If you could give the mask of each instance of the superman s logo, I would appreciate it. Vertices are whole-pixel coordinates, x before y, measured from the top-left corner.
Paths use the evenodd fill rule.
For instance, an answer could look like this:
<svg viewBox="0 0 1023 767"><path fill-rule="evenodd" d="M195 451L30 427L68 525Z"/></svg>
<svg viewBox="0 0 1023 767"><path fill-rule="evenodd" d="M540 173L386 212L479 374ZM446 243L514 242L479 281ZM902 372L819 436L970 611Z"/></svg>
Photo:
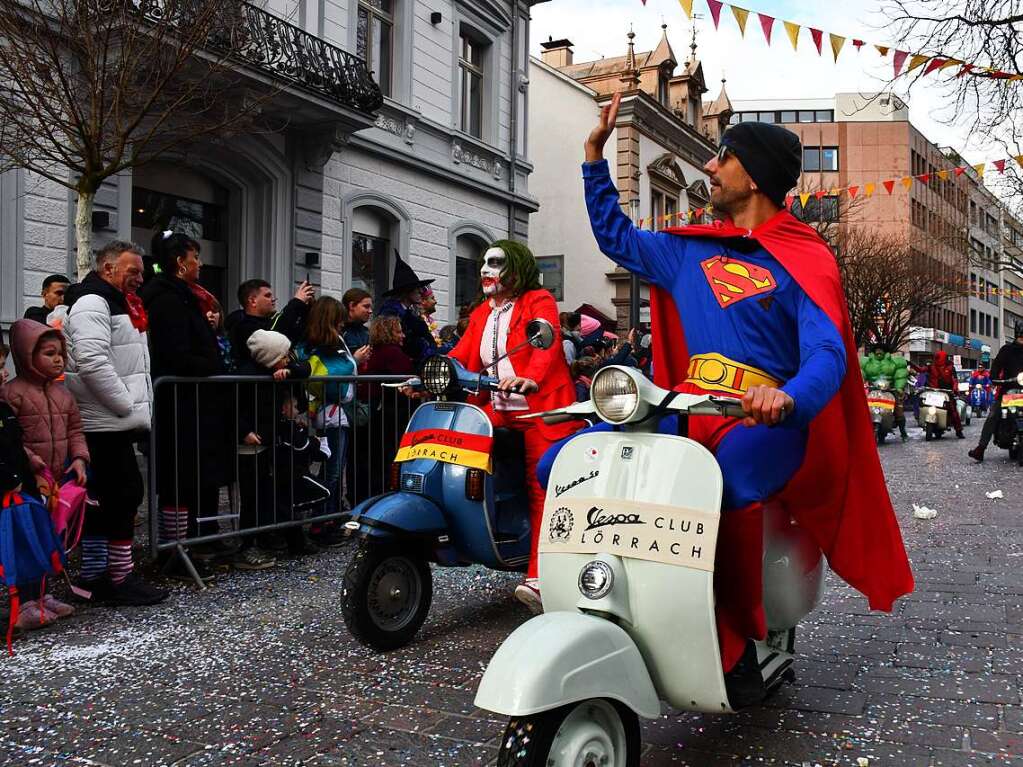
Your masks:
<svg viewBox="0 0 1023 767"><path fill-rule="evenodd" d="M717 254L701 263L701 268L715 297L722 308L726 308L742 300L773 291L777 285L773 275L765 268Z"/></svg>

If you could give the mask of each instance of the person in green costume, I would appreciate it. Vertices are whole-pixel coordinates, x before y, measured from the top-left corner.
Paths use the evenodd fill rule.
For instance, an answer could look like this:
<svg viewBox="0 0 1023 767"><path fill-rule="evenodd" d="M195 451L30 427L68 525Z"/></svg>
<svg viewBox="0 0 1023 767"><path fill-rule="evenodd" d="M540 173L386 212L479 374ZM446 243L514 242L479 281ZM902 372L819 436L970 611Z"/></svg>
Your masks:
<svg viewBox="0 0 1023 767"><path fill-rule="evenodd" d="M860 359L861 370L864 379L868 385L876 386L879 379L886 380L896 400L894 412L896 422L903 442L908 439L904 407L905 390L908 382L909 369L907 360L903 357L891 354L885 346L878 344L872 346L869 355Z"/></svg>

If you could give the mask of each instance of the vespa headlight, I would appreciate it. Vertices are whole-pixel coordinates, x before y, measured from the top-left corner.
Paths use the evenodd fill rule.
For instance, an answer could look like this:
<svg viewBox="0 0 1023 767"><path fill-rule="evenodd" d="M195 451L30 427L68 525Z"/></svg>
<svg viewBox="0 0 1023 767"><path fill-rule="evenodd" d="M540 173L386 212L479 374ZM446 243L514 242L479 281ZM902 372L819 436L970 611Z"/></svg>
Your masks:
<svg viewBox="0 0 1023 767"><path fill-rule="evenodd" d="M637 412L640 402L639 388L635 380L625 370L615 367L609 367L597 372L591 384L591 399L598 414L604 421L617 425L629 421Z"/></svg>
<svg viewBox="0 0 1023 767"><path fill-rule="evenodd" d="M427 391L436 396L440 396L449 392L455 379L454 365L447 356L437 355L426 358L421 367L420 378L424 387Z"/></svg>
<svg viewBox="0 0 1023 767"><path fill-rule="evenodd" d="M1022 387L1023 387L1023 372L1022 372L1017 375L1016 379L1018 384Z"/></svg>
<svg viewBox="0 0 1023 767"><path fill-rule="evenodd" d="M603 598L610 592L614 584L614 574L611 566L602 561L595 560L586 564L580 572L578 580L578 587L581 594L588 599L595 600Z"/></svg>

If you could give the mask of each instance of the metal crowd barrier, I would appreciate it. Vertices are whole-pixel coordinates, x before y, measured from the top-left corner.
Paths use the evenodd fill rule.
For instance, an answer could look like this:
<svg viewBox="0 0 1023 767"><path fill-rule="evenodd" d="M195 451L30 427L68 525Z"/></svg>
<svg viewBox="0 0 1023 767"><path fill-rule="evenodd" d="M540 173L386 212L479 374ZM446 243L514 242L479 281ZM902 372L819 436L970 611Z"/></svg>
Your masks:
<svg viewBox="0 0 1023 767"><path fill-rule="evenodd" d="M360 501L385 491L389 469L407 422L418 403L404 396L398 389L379 385L404 381L409 375L332 377L277 381L268 376L164 377L154 382L153 424L149 439L148 474L149 527L152 556L174 550L200 588L204 586L188 551L198 545L277 532L294 535L297 528L340 518ZM344 436L343 456L332 473L330 459L307 463L302 429L311 440L326 435L333 454ZM342 407L349 425L332 435L336 420L330 411L353 385L353 399ZM165 507L177 510L177 514L164 514Z"/></svg>

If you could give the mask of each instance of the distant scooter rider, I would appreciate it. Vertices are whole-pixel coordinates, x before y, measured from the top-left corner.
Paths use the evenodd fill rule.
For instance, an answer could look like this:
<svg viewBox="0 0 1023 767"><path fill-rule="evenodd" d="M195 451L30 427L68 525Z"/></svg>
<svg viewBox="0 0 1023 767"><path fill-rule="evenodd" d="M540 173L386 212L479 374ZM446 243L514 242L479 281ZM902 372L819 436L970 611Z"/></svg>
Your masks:
<svg viewBox="0 0 1023 767"><path fill-rule="evenodd" d="M955 431L957 438L961 439L965 438L957 404L957 394L958 380L954 365L949 359L946 351L937 351L930 365L924 368L913 366L917 372L927 372L927 387L945 391L949 393L949 398L946 404L949 420Z"/></svg>
<svg viewBox="0 0 1023 767"><path fill-rule="evenodd" d="M1023 370L1023 322L1017 322L1014 331L1015 340L1003 346L999 351L992 364L991 375L991 380L1003 380L1016 378ZM989 415L985 421L978 445L968 453L969 457L980 463L984 460L984 453L998 426L1001 416L1001 404L1004 387L999 387Z"/></svg>

